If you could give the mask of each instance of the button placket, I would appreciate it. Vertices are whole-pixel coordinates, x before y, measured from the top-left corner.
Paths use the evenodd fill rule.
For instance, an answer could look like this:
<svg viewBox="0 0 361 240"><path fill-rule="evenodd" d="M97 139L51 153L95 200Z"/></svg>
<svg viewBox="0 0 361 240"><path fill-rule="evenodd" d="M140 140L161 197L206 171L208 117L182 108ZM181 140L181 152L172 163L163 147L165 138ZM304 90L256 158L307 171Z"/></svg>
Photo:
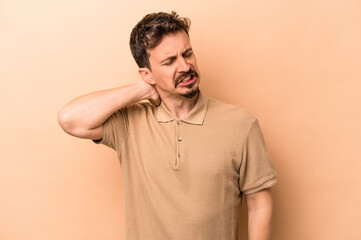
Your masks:
<svg viewBox="0 0 361 240"><path fill-rule="evenodd" d="M175 163L174 168L177 169L178 169L180 165L180 161L183 159L184 155L181 150L182 149L180 145L183 140L183 138L181 135L181 130L182 124L183 124L181 120L177 120L176 123L176 127L175 144L176 144Z"/></svg>

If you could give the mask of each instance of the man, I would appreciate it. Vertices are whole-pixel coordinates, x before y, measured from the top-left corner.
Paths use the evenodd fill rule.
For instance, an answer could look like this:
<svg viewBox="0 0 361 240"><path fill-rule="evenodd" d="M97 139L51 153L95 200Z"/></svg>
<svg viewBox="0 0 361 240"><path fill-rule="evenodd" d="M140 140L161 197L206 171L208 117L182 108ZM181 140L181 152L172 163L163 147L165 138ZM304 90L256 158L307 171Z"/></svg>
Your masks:
<svg viewBox="0 0 361 240"><path fill-rule="evenodd" d="M247 203L249 240L270 239L272 200L269 188L276 183L276 172L266 149L260 126L257 119L246 110L209 98L199 91L200 74L189 37L189 29L190 21L174 13L149 13L135 26L131 34L130 43L132 53L138 65L142 81L125 86L96 92L82 96L70 102L59 112L58 121L65 132L77 137L91 139L95 142L104 144L116 150L122 169L125 203L126 234L127 240L214 240L233 240L238 239L241 200L244 193Z"/></svg>

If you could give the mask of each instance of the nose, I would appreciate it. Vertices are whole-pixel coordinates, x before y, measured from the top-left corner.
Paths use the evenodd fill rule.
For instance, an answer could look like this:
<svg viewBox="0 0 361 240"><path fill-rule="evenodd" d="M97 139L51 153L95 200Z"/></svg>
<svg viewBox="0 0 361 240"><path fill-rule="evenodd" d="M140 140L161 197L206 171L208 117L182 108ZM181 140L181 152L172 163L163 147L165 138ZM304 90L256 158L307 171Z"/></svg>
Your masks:
<svg viewBox="0 0 361 240"><path fill-rule="evenodd" d="M190 70L190 66L186 60L182 57L179 57L178 66L178 71L181 72L188 72Z"/></svg>

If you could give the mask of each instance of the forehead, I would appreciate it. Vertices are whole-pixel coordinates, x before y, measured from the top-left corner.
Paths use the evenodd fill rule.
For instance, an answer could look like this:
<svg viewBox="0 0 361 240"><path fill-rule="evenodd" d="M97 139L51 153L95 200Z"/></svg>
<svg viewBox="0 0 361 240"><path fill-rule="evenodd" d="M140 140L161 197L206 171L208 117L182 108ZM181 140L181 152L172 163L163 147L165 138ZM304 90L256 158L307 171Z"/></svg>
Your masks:
<svg viewBox="0 0 361 240"><path fill-rule="evenodd" d="M148 52L150 56L150 61L157 61L162 60L170 56L180 55L183 51L191 47L190 41L188 35L183 31L179 31L179 32L168 34L164 36L163 37L161 41L155 48L149 49L148 48Z"/></svg>

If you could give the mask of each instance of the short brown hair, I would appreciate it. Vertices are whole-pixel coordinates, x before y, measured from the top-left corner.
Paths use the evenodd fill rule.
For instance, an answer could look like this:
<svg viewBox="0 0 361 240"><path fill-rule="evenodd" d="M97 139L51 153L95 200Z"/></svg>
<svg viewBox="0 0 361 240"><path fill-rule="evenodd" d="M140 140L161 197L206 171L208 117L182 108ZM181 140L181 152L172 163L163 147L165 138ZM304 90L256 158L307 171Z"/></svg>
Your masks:
<svg viewBox="0 0 361 240"><path fill-rule="evenodd" d="M140 21L137 24L133 29L130 36L130 42L129 42L132 54L137 64L140 68L145 67L149 68L151 70L149 59L149 54L148 56L147 50L155 47L159 44L162 39L164 35L177 32L182 30L188 35L190 24L190 20L187 18L179 17L176 12L172 11L170 14L162 12L148 14Z"/></svg>

